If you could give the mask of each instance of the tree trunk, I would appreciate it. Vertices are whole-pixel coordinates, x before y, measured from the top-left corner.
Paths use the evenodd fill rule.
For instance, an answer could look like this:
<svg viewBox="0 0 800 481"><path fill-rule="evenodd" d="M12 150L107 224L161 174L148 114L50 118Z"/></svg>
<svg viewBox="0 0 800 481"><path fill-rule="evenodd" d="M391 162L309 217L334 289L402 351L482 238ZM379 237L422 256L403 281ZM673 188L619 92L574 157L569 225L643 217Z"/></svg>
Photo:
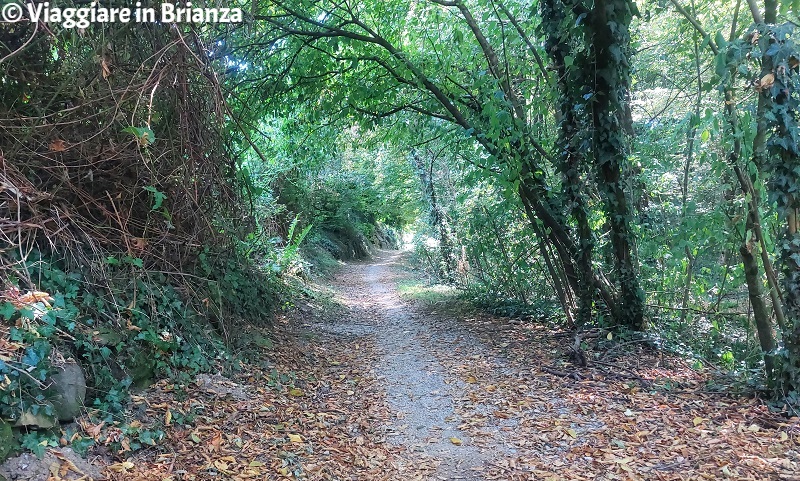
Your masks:
<svg viewBox="0 0 800 481"><path fill-rule="evenodd" d="M763 354L766 374L768 378L772 378L774 365L773 354L776 345L769 314L768 308L764 300L761 279L758 270L758 262L752 253L752 249L757 247L752 243L746 243L740 247L740 252L743 262L745 277L748 289L748 293L754 316L758 337Z"/></svg>
<svg viewBox="0 0 800 481"><path fill-rule="evenodd" d="M573 311L574 300L569 295L569 286L563 282L564 279L557 270L554 265L549 254L545 240L546 238L538 227L534 225L534 231L537 237L540 251L551 278L553 287L564 309L568 326L575 326Z"/></svg>
<svg viewBox="0 0 800 481"><path fill-rule="evenodd" d="M703 94L699 46L697 36L693 38L693 44L695 55L695 73L697 84L697 95L695 100L693 121L687 132L687 146L686 155L683 172L681 214L682 221L686 219L690 176L694 154L694 148L698 129L697 124L699 121L702 98ZM686 255L687 262L683 295L681 307L680 324L683 325L686 319L688 311L695 258L691 251L690 247L686 245L684 250ZM696 13L693 1L692 6L693 13Z"/></svg>
<svg viewBox="0 0 800 481"><path fill-rule="evenodd" d="M793 77L798 74L787 62L787 58L796 58L799 54L796 47L781 36L774 35L771 28L762 26L761 35L758 40L758 47L762 53L762 68L770 68L769 73L774 75L774 83L761 89L764 100L764 118L767 132L772 132L767 143L769 156L764 156L764 169L771 175L768 184L771 199L776 201L779 218L785 224L784 237L777 242L783 274L784 289L785 325L783 336L785 351L784 361L781 366L781 395L800 392L800 235L798 231L797 219L800 203L796 193L800 188L800 171L796 168L800 163L800 149L797 142L800 130L797 120L800 109L795 90L798 81ZM775 16L775 2L767 2L765 16L767 23L773 23Z"/></svg>
<svg viewBox="0 0 800 481"><path fill-rule="evenodd" d="M438 231L440 253L442 257L442 264L439 270L439 274L447 283L451 283L455 282L456 265L456 259L454 255L451 230L447 224L445 215L438 201L432 177L433 162L429 168L425 161L414 151L412 155L417 172L423 185L423 191L430 208L430 220L432 227Z"/></svg>
<svg viewBox="0 0 800 481"><path fill-rule="evenodd" d="M570 214L576 223L577 239L576 265L577 297L577 325L581 326L590 323L594 301L594 290L591 281L593 275L592 256L594 248L594 240L588 220L588 206L585 199L586 187L581 175L585 168L585 156L578 147L584 139L575 110L574 106L583 102L573 85L570 75L575 69L569 69L565 62L565 57L575 55L569 44L569 36L562 31L562 26L565 16L564 8L556 8L554 0L546 0L541 3L542 16L548 32L545 48L555 67L557 74L557 84L560 93L559 114L559 135L556 144L559 169L563 177L563 187L568 205L571 205Z"/></svg>
<svg viewBox="0 0 800 481"><path fill-rule="evenodd" d="M624 108L630 81L628 58L630 38L628 31L632 15L630 2L626 0L596 0L590 16L591 37L593 46L594 85L592 110L594 162L600 178L600 189L604 197L606 211L611 231L611 242L615 263L615 273L619 284L620 320L626 327L636 330L644 330L644 294L639 284L638 270L633 251L633 235L630 229L632 214L629 201L622 180L622 170L626 160L626 138L617 113Z"/></svg>

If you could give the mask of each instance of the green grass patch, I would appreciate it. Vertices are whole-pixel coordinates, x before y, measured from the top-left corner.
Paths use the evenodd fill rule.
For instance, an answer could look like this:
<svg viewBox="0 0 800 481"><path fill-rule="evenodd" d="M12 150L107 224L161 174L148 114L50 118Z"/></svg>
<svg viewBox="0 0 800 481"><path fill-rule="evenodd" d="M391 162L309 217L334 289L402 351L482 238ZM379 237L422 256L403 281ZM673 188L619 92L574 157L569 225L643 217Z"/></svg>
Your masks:
<svg viewBox="0 0 800 481"><path fill-rule="evenodd" d="M461 292L453 287L441 284L430 284L418 279L405 279L398 282L397 287L400 297L406 300L412 300L430 304L445 302L456 300L461 296Z"/></svg>

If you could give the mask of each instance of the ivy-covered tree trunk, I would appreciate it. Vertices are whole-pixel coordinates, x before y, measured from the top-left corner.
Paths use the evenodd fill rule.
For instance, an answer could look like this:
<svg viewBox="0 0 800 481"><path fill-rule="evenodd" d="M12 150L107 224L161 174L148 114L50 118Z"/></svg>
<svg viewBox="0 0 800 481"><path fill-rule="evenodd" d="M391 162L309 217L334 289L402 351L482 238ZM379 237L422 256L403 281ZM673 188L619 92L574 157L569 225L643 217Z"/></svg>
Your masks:
<svg viewBox="0 0 800 481"><path fill-rule="evenodd" d="M575 69L567 65L567 61L573 62L576 54L570 44L571 32L563 30L565 22L575 22L567 18L565 9L556 5L556 0L546 0L541 3L542 23L547 35L545 49L553 62L557 75L557 83L560 97L558 114L559 128L558 139L556 143L558 167L563 177L563 189L570 208L570 213L576 224L577 240L576 264L577 298L577 325L584 325L590 323L594 298L594 290L591 281L593 275L592 256L594 241L588 218L588 207L585 197L585 183L582 177L585 167L585 156L580 149L584 139L580 119L575 110L583 103L576 86L580 74L576 74Z"/></svg>
<svg viewBox="0 0 800 481"><path fill-rule="evenodd" d="M771 89L774 96L774 112L777 118L777 131L769 141L770 150L773 154L770 164L771 178L769 183L771 198L777 202L779 214L784 223L785 229L783 238L778 241L779 252L784 278L785 314L788 332L783 333L787 357L783 370L783 385L785 393L795 392L795 396L800 397L800 233L798 227L798 215L800 211L800 174L797 167L800 163L800 148L796 142L800 131L797 120L799 106L796 77L787 73L791 71L784 66L782 70L784 74L776 80L776 85Z"/></svg>
<svg viewBox="0 0 800 481"><path fill-rule="evenodd" d="M600 190L604 197L606 211L611 231L611 241L615 264L615 272L619 285L620 321L630 329L641 330L645 329L644 312L644 295L639 283L637 263L634 256L634 236L630 228L632 211L623 180L623 168L626 162L627 139L619 114L625 112L630 82L630 68L629 64L630 40L629 28L635 6L627 0L595 0L594 5L588 15L587 27L594 54L590 64L583 67L592 72L593 87L591 103L593 131L592 153L595 166L598 172Z"/></svg>
<svg viewBox="0 0 800 481"><path fill-rule="evenodd" d="M783 236L777 240L777 248L783 273L785 329L783 337L785 349L781 372L781 392L796 404L800 404L800 233L798 229L798 215L800 211L800 146L797 141L800 136L800 77L796 58L800 58L800 48L793 40L795 27L791 24L763 26L760 33L761 50L772 70L760 78L759 89L769 94L767 124L772 133L767 143L768 156L764 168L769 174L768 188L770 200L777 204L779 218L784 226Z"/></svg>
<svg viewBox="0 0 800 481"><path fill-rule="evenodd" d="M742 134L733 80L737 74L737 61L717 69L723 77L724 115L730 129L732 148L728 156L728 162L738 182L742 194L745 198L746 218L743 235L745 241L739 250L745 275L746 284L753 311L759 342L762 349L765 369L769 381L775 381L775 362L774 351L777 344L773 330L772 319L763 297L763 283L759 270L758 261L751 251L759 249L762 263L767 277L773 312L778 323L782 330L785 325L782 303L777 278L772 266L763 232L760 211L760 194L753 184L753 179L742 167ZM756 132L752 142L752 163L760 173L768 161L766 145L767 135L770 128L765 114L771 101L769 89L760 91L756 111ZM763 26L763 19L754 2L748 2L755 21ZM762 68L760 78L772 70L772 59L762 58ZM766 8L766 17L775 22L776 12L774 6ZM728 43L734 45L736 29L732 27ZM739 3L734 13L734 27L738 21ZM760 47L765 51L770 47L765 44ZM711 49L718 54L718 48L714 45ZM763 40L769 44L769 36ZM747 45L753 45L748 39Z"/></svg>
<svg viewBox="0 0 800 481"><path fill-rule="evenodd" d="M446 217L438 201L433 181L432 168L433 170L433 162L429 167L417 152L412 152L414 166L421 181L425 198L430 207L429 218L431 226L438 231L439 237L439 248L442 259L439 271L439 274L446 282L451 283L455 282L456 266L456 259L453 246L451 230L447 222Z"/></svg>

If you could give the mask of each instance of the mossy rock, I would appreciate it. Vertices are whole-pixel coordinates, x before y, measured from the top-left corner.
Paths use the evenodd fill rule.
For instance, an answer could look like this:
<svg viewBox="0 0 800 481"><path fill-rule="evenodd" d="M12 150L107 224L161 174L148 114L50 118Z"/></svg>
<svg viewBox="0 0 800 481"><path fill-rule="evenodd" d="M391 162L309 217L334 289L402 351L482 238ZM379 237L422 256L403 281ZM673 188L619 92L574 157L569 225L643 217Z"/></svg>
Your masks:
<svg viewBox="0 0 800 481"><path fill-rule="evenodd" d="M0 418L0 464L11 454L14 443L14 439L12 429L10 424ZM3 479L2 475L0 475L0 481L4 480Z"/></svg>

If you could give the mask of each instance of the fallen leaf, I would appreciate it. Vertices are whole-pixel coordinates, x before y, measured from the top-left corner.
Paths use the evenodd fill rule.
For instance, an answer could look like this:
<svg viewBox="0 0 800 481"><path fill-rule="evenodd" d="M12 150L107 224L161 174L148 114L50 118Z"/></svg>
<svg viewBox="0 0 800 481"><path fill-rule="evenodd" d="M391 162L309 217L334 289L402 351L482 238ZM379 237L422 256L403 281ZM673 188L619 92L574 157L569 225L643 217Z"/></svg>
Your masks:
<svg viewBox="0 0 800 481"><path fill-rule="evenodd" d="M116 472L121 473L125 473L134 468L135 464L129 461L124 461L126 462L116 463L108 466L107 469Z"/></svg>
<svg viewBox="0 0 800 481"><path fill-rule="evenodd" d="M133 241L133 246L138 250L144 250L148 243L146 239L141 237L135 237L131 240Z"/></svg>
<svg viewBox="0 0 800 481"><path fill-rule="evenodd" d="M49 150L53 152L62 152L66 150L66 142L60 139L56 139L52 141L51 142L49 146Z"/></svg>
<svg viewBox="0 0 800 481"><path fill-rule="evenodd" d="M449 438L451 442L451 443L457 446L461 446L463 443L464 442L460 439L455 437L451 437Z"/></svg>

